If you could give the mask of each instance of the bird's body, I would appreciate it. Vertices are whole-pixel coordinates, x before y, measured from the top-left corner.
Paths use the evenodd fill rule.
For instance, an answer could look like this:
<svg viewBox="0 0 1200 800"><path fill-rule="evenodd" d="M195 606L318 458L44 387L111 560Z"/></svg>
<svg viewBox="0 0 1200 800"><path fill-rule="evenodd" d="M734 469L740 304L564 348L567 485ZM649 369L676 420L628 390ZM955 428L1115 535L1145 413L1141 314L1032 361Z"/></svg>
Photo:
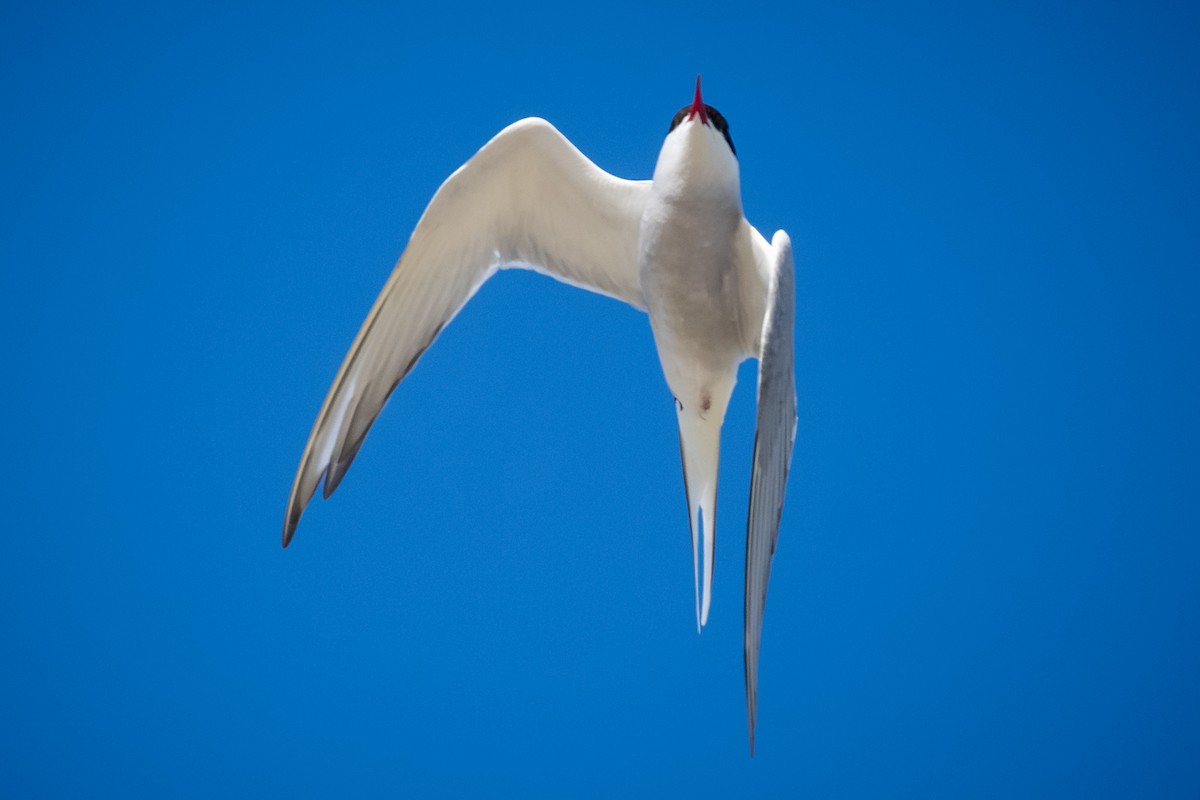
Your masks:
<svg viewBox="0 0 1200 800"><path fill-rule="evenodd" d="M722 134L710 126L689 121L677 125L662 147L641 220L638 255L640 280L664 375L675 398L693 534L694 555L703 554L703 584L697 586L697 626L707 622L711 592L720 429L736 379L737 365L755 350L763 317L745 313L744 295L766 295L758 277L741 202L738 163Z"/></svg>
<svg viewBox="0 0 1200 800"><path fill-rule="evenodd" d="M430 203L334 381L302 457L285 517L284 544L289 542L304 507L324 476L326 497L336 488L386 399L447 322L496 268L523 265L647 310L664 375L675 400L692 535L698 628L706 622L710 609L720 432L741 360L760 358L759 405L747 542L746 595L746 664L751 743L753 748L758 639L771 555L774 551L795 425L795 401L792 374L792 264L790 242L781 231L770 245L743 217L738 164L724 117L701 101L698 80L694 102L676 115L650 181L621 181L594 166L546 121L524 119L501 132L443 184Z"/></svg>

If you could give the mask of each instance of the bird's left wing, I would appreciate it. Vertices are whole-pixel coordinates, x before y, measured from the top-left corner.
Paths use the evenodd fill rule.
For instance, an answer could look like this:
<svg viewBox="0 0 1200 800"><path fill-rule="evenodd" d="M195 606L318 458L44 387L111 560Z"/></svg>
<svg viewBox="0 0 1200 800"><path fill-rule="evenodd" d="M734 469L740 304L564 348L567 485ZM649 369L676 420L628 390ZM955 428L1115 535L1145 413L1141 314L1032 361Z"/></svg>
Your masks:
<svg viewBox="0 0 1200 800"><path fill-rule="evenodd" d="M793 259L790 239L784 231L776 232L770 245L755 230L753 238L755 258L769 279L769 290L760 341L757 416L748 519L745 584L744 656L750 748L753 755L756 718L757 670L761 628L771 561L776 546L797 421L793 355L794 301Z"/></svg>
<svg viewBox="0 0 1200 800"><path fill-rule="evenodd" d="M597 167L546 121L530 117L505 128L443 183L422 215L404 251L351 346L324 401L302 455L284 515L283 544L288 545L300 517L323 477L325 498L335 490L387 398L442 329L496 269L510 265L531 268L571 284L614 297L644 310L637 265L637 237L650 181L620 180Z"/></svg>

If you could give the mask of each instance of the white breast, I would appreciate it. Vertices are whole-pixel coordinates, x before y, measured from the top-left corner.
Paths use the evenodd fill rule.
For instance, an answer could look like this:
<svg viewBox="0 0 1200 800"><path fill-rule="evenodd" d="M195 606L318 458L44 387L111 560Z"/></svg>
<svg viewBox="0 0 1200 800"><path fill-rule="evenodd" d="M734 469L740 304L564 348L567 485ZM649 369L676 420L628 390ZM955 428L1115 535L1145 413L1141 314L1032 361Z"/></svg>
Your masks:
<svg viewBox="0 0 1200 800"><path fill-rule="evenodd" d="M669 361L684 361L689 372L727 372L750 353L746 339L742 267L754 262L739 251L748 250L748 241L740 233L745 224L742 214L737 161L720 133L694 119L682 123L666 138L656 166L650 194L642 215L638 252L640 280L655 337L669 382L676 366ZM752 327L757 330L762 320L755 320Z"/></svg>

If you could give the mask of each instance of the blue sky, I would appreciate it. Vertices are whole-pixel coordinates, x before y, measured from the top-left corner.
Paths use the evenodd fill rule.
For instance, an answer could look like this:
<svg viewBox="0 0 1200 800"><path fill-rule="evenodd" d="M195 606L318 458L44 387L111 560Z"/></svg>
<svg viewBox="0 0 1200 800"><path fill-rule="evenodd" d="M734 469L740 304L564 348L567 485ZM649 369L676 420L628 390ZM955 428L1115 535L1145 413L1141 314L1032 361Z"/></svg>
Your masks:
<svg viewBox="0 0 1200 800"><path fill-rule="evenodd" d="M1193 797L1200 792L1200 544L1196 303L1200 262L1200 25L1190 4L663 4L614 3L588 7L254 5L94 8L8 4L0 13L0 204L0 325L9 426L0 529L0 626L7 676L0 684L0 795L16 797L474 794L876 797ZM737 141L747 216L765 233L785 227L797 246L799 435L763 633L757 758L747 757L741 666L743 528L753 427L754 363L744 365L725 427L714 610L703 636L694 633L691 562L672 406L642 314L530 274L505 273L481 290L392 399L337 495L310 507L291 549L278 548L283 508L297 460L329 382L420 212L439 182L504 125L529 114L546 117L609 172L648 178L672 114L688 100L697 71Z"/></svg>

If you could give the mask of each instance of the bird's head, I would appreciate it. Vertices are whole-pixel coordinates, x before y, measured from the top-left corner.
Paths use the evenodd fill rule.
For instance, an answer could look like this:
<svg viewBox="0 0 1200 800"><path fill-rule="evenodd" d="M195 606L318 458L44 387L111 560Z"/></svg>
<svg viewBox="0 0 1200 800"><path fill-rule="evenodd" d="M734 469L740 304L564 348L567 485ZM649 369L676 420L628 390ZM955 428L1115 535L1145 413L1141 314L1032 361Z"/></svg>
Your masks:
<svg viewBox="0 0 1200 800"><path fill-rule="evenodd" d="M660 191L667 194L690 193L698 189L707 192L717 189L740 194L736 152L725 117L714 107L704 103L701 92L700 76L697 77L693 101L682 108L674 115L655 168L654 181Z"/></svg>
<svg viewBox="0 0 1200 800"><path fill-rule="evenodd" d="M714 107L703 102L701 87L701 79L698 74L696 82L694 97L692 103L683 107L674 115L669 130L669 134L673 132L684 123L696 123L720 135L727 145L730 153L736 157L736 150L730 134L728 124L724 116Z"/></svg>

